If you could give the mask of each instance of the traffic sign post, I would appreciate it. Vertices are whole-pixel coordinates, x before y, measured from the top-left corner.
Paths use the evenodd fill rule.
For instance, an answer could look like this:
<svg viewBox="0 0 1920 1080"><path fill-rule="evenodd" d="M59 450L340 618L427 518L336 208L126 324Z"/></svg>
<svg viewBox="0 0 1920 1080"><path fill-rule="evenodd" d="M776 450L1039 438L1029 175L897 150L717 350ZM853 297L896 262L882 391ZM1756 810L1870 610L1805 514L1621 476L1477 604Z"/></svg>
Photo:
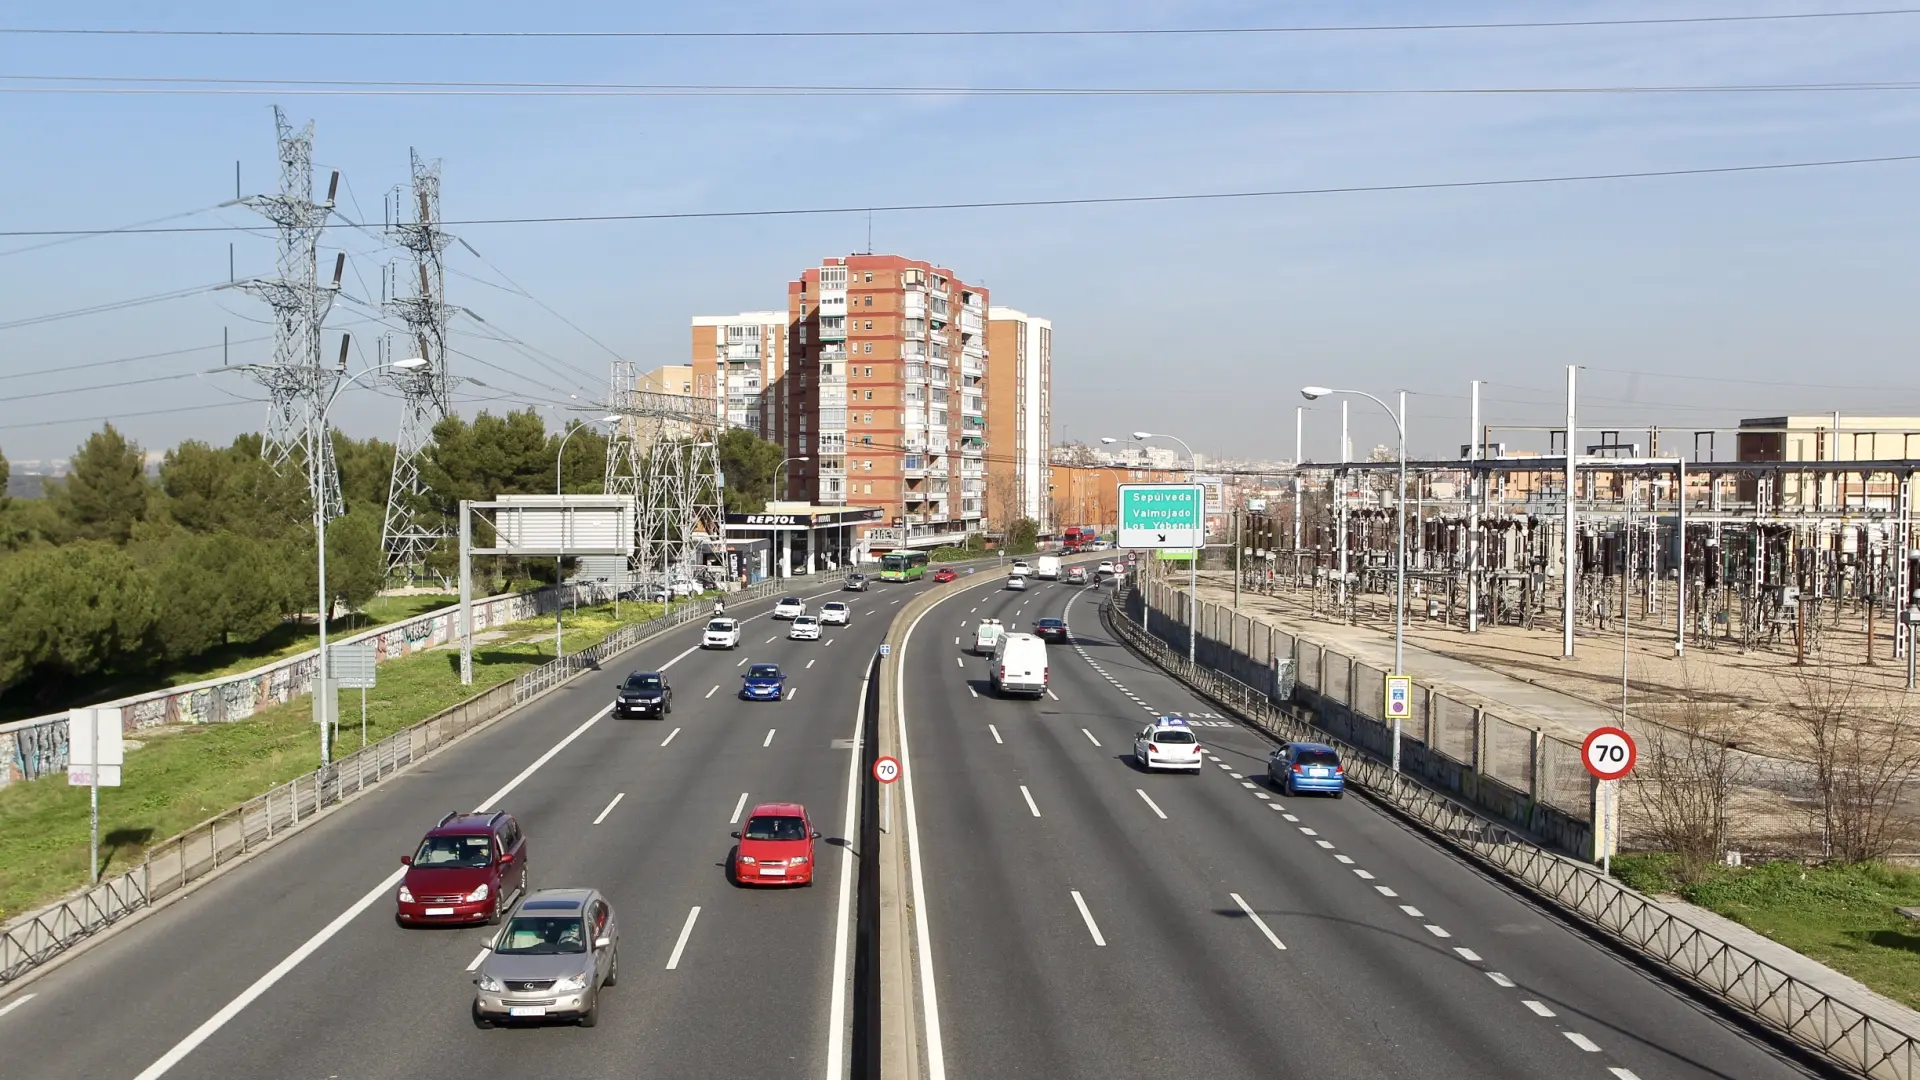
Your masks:
<svg viewBox="0 0 1920 1080"><path fill-rule="evenodd" d="M890 832L891 801L892 784L900 777L901 769L899 761L891 756L881 756L875 760L872 769L872 775L882 786L881 808L882 812L881 832Z"/></svg>
<svg viewBox="0 0 1920 1080"><path fill-rule="evenodd" d="M68 777L70 785L87 785L90 790L90 882L97 884L99 879L99 788L103 786L120 787L124 753L121 709L109 708L71 708L68 717Z"/></svg>
<svg viewBox="0 0 1920 1080"><path fill-rule="evenodd" d="M1124 549L1197 549L1205 546L1205 490L1202 485L1186 483L1124 484L1118 486L1118 517L1117 546Z"/></svg>
<svg viewBox="0 0 1920 1080"><path fill-rule="evenodd" d="M1384 715L1391 721L1403 721L1411 718L1412 680L1410 676L1399 674L1389 674L1385 679L1384 700Z"/></svg>
<svg viewBox="0 0 1920 1080"><path fill-rule="evenodd" d="M359 689L361 693L362 749L367 745L367 690L376 687L376 649L372 640L332 646L329 657L330 682L342 689ZM337 743L337 707L335 713L335 739Z"/></svg>
<svg viewBox="0 0 1920 1080"><path fill-rule="evenodd" d="M1582 743L1582 762L1592 777L1592 819L1595 831L1594 844L1604 874L1610 875L1611 856L1617 847L1618 781L1629 775L1637 762L1637 746L1629 733L1617 726L1605 726L1592 730Z"/></svg>

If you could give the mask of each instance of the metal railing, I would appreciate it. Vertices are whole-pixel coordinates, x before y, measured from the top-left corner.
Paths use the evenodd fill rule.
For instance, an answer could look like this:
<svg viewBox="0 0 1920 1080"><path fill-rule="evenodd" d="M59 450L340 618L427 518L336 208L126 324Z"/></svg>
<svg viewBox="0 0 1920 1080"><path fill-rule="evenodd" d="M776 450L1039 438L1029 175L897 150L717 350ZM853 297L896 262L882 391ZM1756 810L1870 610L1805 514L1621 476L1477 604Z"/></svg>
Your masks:
<svg viewBox="0 0 1920 1080"><path fill-rule="evenodd" d="M1349 782L1419 822L1441 839L1544 897L1654 962L1671 974L1711 994L1765 1026L1846 1069L1874 1080L1920 1080L1920 1041L1895 1024L1838 999L1752 955L1588 865L1548 851L1518 833L1398 774L1371 752L1329 736L1260 689L1195 663L1143 630L1112 602L1101 607L1104 623L1131 648L1201 694L1281 739L1330 742L1343 754Z"/></svg>

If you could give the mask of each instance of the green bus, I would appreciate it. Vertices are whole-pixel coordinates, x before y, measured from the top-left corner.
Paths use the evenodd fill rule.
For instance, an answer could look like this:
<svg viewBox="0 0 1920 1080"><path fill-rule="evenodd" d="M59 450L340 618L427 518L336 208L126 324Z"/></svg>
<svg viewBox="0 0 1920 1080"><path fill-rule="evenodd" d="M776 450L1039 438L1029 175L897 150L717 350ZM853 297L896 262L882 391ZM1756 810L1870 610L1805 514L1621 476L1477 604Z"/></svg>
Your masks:
<svg viewBox="0 0 1920 1080"><path fill-rule="evenodd" d="M881 559L880 580L891 582L920 580L925 574L930 563L926 551L900 550L884 554Z"/></svg>

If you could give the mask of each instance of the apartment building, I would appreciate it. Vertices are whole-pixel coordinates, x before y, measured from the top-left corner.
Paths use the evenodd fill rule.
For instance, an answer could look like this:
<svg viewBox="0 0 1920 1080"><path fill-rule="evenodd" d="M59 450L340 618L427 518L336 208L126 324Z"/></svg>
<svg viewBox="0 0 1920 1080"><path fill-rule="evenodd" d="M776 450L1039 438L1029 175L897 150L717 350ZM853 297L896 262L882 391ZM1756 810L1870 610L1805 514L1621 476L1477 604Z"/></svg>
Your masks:
<svg viewBox="0 0 1920 1080"><path fill-rule="evenodd" d="M769 309L721 316L695 316L692 321L691 382L716 399L716 407L730 425L744 427L773 442L786 442L784 383L788 361L788 313Z"/></svg>
<svg viewBox="0 0 1920 1080"><path fill-rule="evenodd" d="M1168 469L1123 465L1076 464L1057 462L1045 466L1051 490L1049 498L1051 518L1058 531L1073 526L1106 532L1118 527L1118 486L1133 483L1184 483L1190 478L1187 468Z"/></svg>
<svg viewBox="0 0 1920 1080"><path fill-rule="evenodd" d="M1736 436L1737 460L1759 462L1832 462L1836 464L1910 459L1920 454L1920 417L1846 415L1830 413L1742 419ZM1817 506L1892 508L1897 504L1900 482L1896 474L1863 475L1837 470L1832 474L1781 475L1766 494L1768 503L1775 508L1809 508ZM1758 478L1747 476L1739 481L1737 499L1750 502L1760 497Z"/></svg>
<svg viewBox="0 0 1920 1080"><path fill-rule="evenodd" d="M1047 466L1050 444L1051 322L1009 307L993 307L988 310L986 399L987 489L987 523L991 530L1001 530L1023 516L1036 522L1042 535L1051 532L1050 478Z"/></svg>
<svg viewBox="0 0 1920 1080"><path fill-rule="evenodd" d="M926 547L954 541L981 529L986 510L987 290L964 283L949 269L895 255L851 255L808 268L788 286L788 364L784 444L790 457L810 459L789 466L786 497L825 506L856 505L881 507L885 524L875 540L882 544Z"/></svg>

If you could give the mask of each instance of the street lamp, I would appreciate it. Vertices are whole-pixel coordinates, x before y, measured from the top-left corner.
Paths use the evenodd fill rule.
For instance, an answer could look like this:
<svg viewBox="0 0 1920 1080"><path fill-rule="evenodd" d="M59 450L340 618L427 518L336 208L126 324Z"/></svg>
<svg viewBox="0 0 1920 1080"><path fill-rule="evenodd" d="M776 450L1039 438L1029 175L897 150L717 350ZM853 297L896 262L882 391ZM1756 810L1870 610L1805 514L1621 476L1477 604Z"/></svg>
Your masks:
<svg viewBox="0 0 1920 1080"><path fill-rule="evenodd" d="M326 577L326 536L327 506L318 497L320 486L315 486L315 508L318 592L318 651L314 692L320 723L322 769L330 763L332 704L330 700L327 624L332 608ZM334 403L349 386L371 374L384 371L414 371L427 367L428 361L418 356L366 368L337 384L319 414L319 447L324 447L328 438L327 417Z"/></svg>
<svg viewBox="0 0 1920 1080"><path fill-rule="evenodd" d="M1197 602L1197 566L1200 548L1204 546L1205 516L1203 504L1200 515L1201 531L1201 544L1195 547L1189 560L1189 610L1188 614L1189 662L1194 664L1196 655L1198 623ZM1187 452L1190 462L1189 483L1197 483L1197 458L1189 445L1176 436L1137 431L1131 434L1134 440L1141 441L1156 438L1163 438L1177 443ZM1204 494L1201 498L1204 505Z"/></svg>
<svg viewBox="0 0 1920 1080"><path fill-rule="evenodd" d="M810 462L810 455L799 455L785 457L776 467L775 473L776 485L776 493L781 490L778 481L782 471L790 462ZM776 567L781 577L791 577L790 568L783 563ZM771 559L772 553L771 536L769 541L769 553ZM787 555L791 557L791 546L789 542Z"/></svg>
<svg viewBox="0 0 1920 1080"><path fill-rule="evenodd" d="M1406 392L1398 392L1398 413L1381 399L1369 393L1351 390L1340 390L1317 386L1302 387L1301 394L1307 400L1341 394L1366 398L1381 407L1395 423L1398 446L1398 483L1396 505L1397 536L1396 575L1396 607L1393 675L1404 675L1404 646L1406 591L1407 538L1406 527L1406 445L1405 426ZM1395 716L1392 721L1392 767L1396 775L1400 770L1401 719Z"/></svg>
<svg viewBox="0 0 1920 1080"><path fill-rule="evenodd" d="M573 435L595 423L617 423L622 417L617 413L576 424L564 433L556 453L556 496L564 495L562 467L565 447ZM555 601L556 605L556 660L563 655L563 605L560 595L563 571L563 556L556 555Z"/></svg>

